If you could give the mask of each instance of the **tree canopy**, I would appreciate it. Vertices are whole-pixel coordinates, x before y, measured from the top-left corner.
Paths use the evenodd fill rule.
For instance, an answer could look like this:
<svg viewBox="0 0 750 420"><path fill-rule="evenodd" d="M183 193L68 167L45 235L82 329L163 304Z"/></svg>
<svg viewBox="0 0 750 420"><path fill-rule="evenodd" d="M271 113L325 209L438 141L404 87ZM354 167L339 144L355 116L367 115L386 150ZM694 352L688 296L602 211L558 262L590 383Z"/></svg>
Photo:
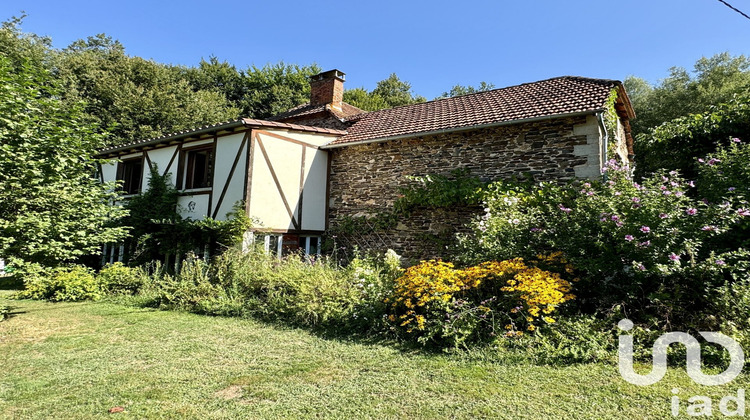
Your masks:
<svg viewBox="0 0 750 420"><path fill-rule="evenodd" d="M0 256L11 260L46 264L52 266L71 261L96 252L103 243L116 242L125 235L125 229L112 227L110 223L123 215L123 209L109 205L114 196L111 192L112 186L100 183L95 177L98 161L91 158L102 139L93 126L86 122L81 106L60 101L61 90L47 70L31 63L12 63L9 58L0 56Z"/></svg>
<svg viewBox="0 0 750 420"><path fill-rule="evenodd" d="M398 78L398 76L393 72L389 77L378 82L376 86L371 92L367 92L364 88L357 88L345 91L343 100L348 103L366 111L372 111L417 103L426 102L425 98L412 92L411 84Z"/></svg>
<svg viewBox="0 0 750 420"><path fill-rule="evenodd" d="M734 57L725 52L708 58L704 57L696 61L692 73L681 67L673 67L669 69L669 75L654 87L642 78L631 76L625 79L624 84L636 112L637 117L630 123L634 135L647 133L650 129L679 117L706 112L711 106L730 101L734 96L743 94L750 89L750 58L741 55Z"/></svg>

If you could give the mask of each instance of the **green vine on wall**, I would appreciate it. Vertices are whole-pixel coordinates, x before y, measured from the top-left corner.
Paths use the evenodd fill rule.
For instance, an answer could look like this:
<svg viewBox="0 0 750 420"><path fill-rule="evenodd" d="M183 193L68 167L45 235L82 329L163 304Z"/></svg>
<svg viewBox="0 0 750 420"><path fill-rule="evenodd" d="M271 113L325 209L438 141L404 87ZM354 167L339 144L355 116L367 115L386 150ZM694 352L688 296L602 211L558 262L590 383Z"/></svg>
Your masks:
<svg viewBox="0 0 750 420"><path fill-rule="evenodd" d="M408 218L414 210L421 208L429 209L470 207L481 205L483 189L486 184L477 177L471 175L469 169L455 169L448 175L440 175L430 174L422 176L406 176L415 183L411 186L399 188L399 197L394 203L391 209L379 212L370 216L344 216L337 219L336 227L331 230L332 235L364 235L376 232L384 232L397 226L399 220Z"/></svg>
<svg viewBox="0 0 750 420"><path fill-rule="evenodd" d="M486 184L477 177L471 175L469 169L461 168L452 171L447 175L406 176L410 180L415 181L415 185L398 189L401 195L394 204L394 212L406 214L416 208L431 208L429 209L475 206L481 204L481 191Z"/></svg>
<svg viewBox="0 0 750 420"><path fill-rule="evenodd" d="M604 125L609 137L609 141L607 153L607 158L610 159L616 158L616 148L617 146L615 141L618 131L618 121L619 117L615 108L618 98L617 89L612 89L605 103L604 118Z"/></svg>

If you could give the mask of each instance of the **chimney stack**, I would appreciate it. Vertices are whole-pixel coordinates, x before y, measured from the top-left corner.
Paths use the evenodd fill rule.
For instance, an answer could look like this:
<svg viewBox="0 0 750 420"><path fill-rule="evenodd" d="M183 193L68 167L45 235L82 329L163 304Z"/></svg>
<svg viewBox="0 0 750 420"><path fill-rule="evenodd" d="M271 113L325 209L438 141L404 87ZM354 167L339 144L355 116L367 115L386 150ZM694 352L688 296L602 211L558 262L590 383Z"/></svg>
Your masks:
<svg viewBox="0 0 750 420"><path fill-rule="evenodd" d="M311 93L310 102L312 106L327 105L336 110L341 111L344 91L343 84L345 80L345 73L335 69L315 75L310 78Z"/></svg>

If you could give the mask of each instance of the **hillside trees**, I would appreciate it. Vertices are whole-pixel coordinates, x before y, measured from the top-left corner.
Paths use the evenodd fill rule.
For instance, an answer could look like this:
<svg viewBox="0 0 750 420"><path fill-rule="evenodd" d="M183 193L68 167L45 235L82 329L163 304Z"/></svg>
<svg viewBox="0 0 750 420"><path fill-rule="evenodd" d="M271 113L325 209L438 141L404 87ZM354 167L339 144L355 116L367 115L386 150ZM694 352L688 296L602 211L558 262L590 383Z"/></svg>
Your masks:
<svg viewBox="0 0 750 420"><path fill-rule="evenodd" d="M368 111L372 111L417 103L426 102L425 98L419 95L415 95L412 90L411 84L402 80L393 72L389 77L378 82L375 88L369 92L362 88L357 88L350 90L344 91L344 101L361 109Z"/></svg>
<svg viewBox="0 0 750 420"><path fill-rule="evenodd" d="M696 61L692 73L681 67L674 67L669 70L669 76L653 87L641 78L630 76L623 81L638 117L631 122L634 135L645 134L651 129L665 122L691 114L707 112L710 106L730 101L735 95L742 95L750 90L750 58L741 55L734 57L725 52L708 58L704 57Z"/></svg>
<svg viewBox="0 0 750 420"><path fill-rule="evenodd" d="M112 227L108 224L123 215L122 209L108 205L114 197L109 191L112 185L101 184L95 177L98 162L91 157L102 138L92 125L87 123L81 106L61 102L59 86L46 69L29 63L12 63L9 58L0 56L0 257L13 261L38 263L54 266L73 261L80 257L97 252L101 244L120 240L125 235L125 229Z"/></svg>

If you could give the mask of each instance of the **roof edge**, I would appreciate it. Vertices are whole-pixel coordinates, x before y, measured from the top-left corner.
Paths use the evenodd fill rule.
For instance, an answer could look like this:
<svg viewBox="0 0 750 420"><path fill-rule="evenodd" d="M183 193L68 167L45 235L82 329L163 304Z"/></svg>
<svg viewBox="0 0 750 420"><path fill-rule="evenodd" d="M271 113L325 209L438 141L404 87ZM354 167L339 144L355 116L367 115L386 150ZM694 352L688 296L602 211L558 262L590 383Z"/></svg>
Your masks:
<svg viewBox="0 0 750 420"><path fill-rule="evenodd" d="M97 152L95 156L101 156L124 152L133 149L147 147L190 137L227 130L232 130L240 127L253 128L270 128L287 129L296 131L309 132L342 136L348 133L346 131L294 124L246 118L241 119L204 127L192 130L175 133L139 142L131 143L111 148L103 149Z"/></svg>
<svg viewBox="0 0 750 420"><path fill-rule="evenodd" d="M484 124L456 127L438 130L411 133L407 134L358 141L344 142L334 144L336 140L320 147L320 149L332 149L350 146L372 143L379 143L388 141L432 135L455 132L509 125L519 124L538 121L594 114L604 111L604 107L591 110L567 113L513 120Z"/></svg>

